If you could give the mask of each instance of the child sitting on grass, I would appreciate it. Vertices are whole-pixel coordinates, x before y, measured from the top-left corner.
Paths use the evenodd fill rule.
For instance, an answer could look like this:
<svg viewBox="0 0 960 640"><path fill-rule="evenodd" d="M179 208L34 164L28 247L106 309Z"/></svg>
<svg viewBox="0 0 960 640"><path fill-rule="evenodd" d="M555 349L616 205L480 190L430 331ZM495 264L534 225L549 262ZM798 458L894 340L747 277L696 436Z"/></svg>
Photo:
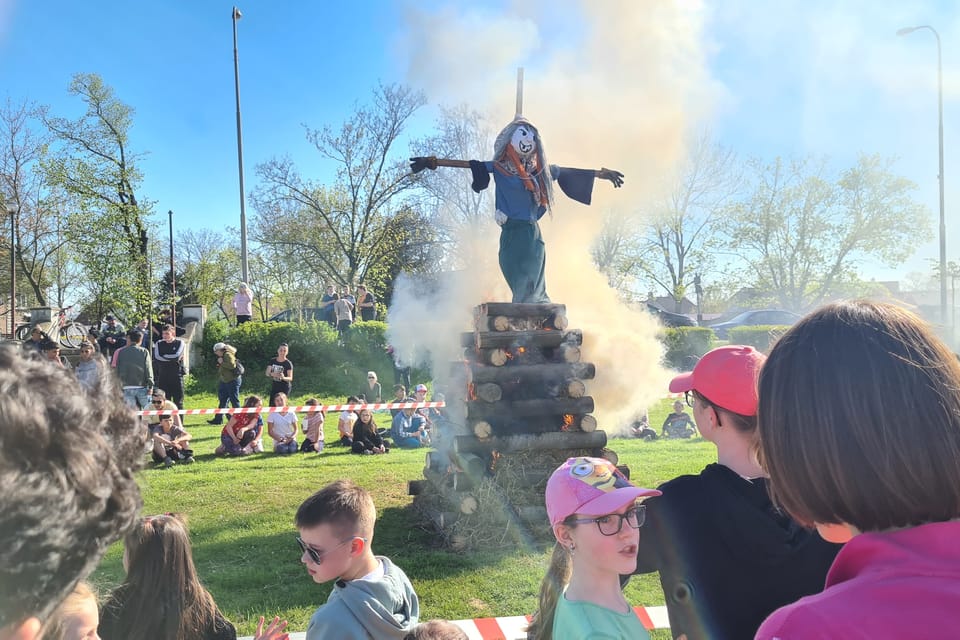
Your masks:
<svg viewBox="0 0 960 640"><path fill-rule="evenodd" d="M301 444L299 451L309 453L315 452L319 453L323 451L324 447L324 425L325 417L323 412L319 411L308 412L304 420L304 440ZM320 402L315 398L310 398L304 403L308 406L318 406Z"/></svg>
<svg viewBox="0 0 960 640"><path fill-rule="evenodd" d="M286 454L295 453L299 447L297 440L298 424L297 413L287 410L287 395L282 392L277 392L274 396L272 405L278 409L269 413L268 420L268 433L274 441L274 452L280 454Z"/></svg>
<svg viewBox="0 0 960 640"><path fill-rule="evenodd" d="M696 435L695 425L689 414L684 411L684 402L677 400L673 404L674 411L667 416L662 426L662 436L666 438L689 438Z"/></svg>
<svg viewBox="0 0 960 640"><path fill-rule="evenodd" d="M349 480L340 480L326 486L303 502L296 513L295 522L300 534L296 539L302 551L301 559L313 581L319 584L336 581L326 603L313 614L306 632L306 640L333 638L340 640L394 639L401 640L417 624L419 616L419 601L407 576L386 557L374 555L371 549L377 512L369 492Z"/></svg>
<svg viewBox="0 0 960 640"><path fill-rule="evenodd" d="M245 413L241 414L233 414L221 432L221 444L215 451L215 455L233 455L238 456L247 455L253 452L262 452L262 444L260 439L262 432L262 419L258 413ZM259 396L251 395L244 401L244 408L259 408L263 405Z"/></svg>

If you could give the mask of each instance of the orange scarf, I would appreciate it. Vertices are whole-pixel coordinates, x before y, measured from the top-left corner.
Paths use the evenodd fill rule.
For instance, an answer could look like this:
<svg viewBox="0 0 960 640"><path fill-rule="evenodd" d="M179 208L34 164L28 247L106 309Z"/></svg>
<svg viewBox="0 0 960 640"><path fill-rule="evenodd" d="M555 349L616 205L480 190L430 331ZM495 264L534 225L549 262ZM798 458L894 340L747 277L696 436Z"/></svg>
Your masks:
<svg viewBox="0 0 960 640"><path fill-rule="evenodd" d="M547 190L544 185L539 182L543 180L543 172L541 167L539 167L538 159L535 154L533 159L534 167L537 171L538 175L536 179L530 177L518 155L515 149L512 145L508 144L505 151L508 161L511 162L517 171L517 175L521 178L527 190L533 194L535 199L541 206L548 207L547 194Z"/></svg>

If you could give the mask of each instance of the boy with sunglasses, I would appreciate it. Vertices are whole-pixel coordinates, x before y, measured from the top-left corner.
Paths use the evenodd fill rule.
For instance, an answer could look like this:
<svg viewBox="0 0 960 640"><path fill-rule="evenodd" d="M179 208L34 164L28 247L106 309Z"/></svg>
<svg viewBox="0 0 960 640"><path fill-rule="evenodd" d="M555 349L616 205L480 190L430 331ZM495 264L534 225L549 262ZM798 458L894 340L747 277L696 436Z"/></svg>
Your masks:
<svg viewBox="0 0 960 640"><path fill-rule="evenodd" d="M319 584L335 580L334 587L325 604L318 608L310 620L306 633L306 640L316 640L335 637L342 640L391 639L401 640L417 624L419 616L418 597L405 573L386 557L374 555L371 548L376 517L376 510L371 496L366 490L349 480L339 480L323 488L301 504L294 519L300 534L297 541L302 551L301 559L313 581Z"/></svg>

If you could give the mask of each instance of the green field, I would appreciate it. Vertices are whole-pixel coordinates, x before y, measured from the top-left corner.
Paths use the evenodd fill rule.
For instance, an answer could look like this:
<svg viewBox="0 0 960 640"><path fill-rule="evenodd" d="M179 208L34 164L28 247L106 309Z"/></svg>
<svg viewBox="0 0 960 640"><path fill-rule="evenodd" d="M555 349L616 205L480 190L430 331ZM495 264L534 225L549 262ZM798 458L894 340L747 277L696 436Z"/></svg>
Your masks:
<svg viewBox="0 0 960 640"><path fill-rule="evenodd" d="M216 459L212 452L219 443L220 427L207 425L205 417L187 417L186 426L193 435L197 464L168 468L150 463L141 475L146 515L174 511L188 516L199 575L227 617L236 624L241 634L252 634L259 615L278 615L288 620L292 630L304 630L311 614L327 597L331 585L316 586L303 570L292 521L296 508L305 497L334 479L351 478L373 494L379 512L373 551L391 557L408 574L420 598L422 617L455 619L528 614L534 610L536 594L548 560L547 548L504 548L458 553L439 547L432 533L420 522L407 494L407 480L423 479L424 450L395 450L385 456L359 456L333 445L319 455L294 454L286 457L268 453L239 458ZM714 446L699 440L645 442L634 439L614 439L607 445L620 455L620 463L630 465L633 482L652 487L679 474L697 472L716 457ZM114 546L92 578L103 596L122 580L121 545ZM664 604L656 574L635 578L628 587L627 596L632 604L654 605ZM216 407L215 395L188 395L187 407ZM650 423L657 428L669 410L669 400L650 410ZM327 419L326 442L337 441L336 416L332 414ZM378 425L387 428L389 416L377 416Z"/></svg>

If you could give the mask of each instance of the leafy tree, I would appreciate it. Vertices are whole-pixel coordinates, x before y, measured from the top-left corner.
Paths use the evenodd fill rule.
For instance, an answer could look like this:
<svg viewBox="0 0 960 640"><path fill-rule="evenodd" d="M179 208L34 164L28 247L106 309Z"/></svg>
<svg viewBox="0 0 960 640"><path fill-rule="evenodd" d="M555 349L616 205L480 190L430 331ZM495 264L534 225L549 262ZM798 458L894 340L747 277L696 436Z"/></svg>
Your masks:
<svg viewBox="0 0 960 640"><path fill-rule="evenodd" d="M45 164L49 179L76 200L77 210L67 225L69 239L77 248L77 255L90 281L96 283L91 292L102 296L99 306L144 317L150 309L150 292L148 244L150 203L137 200L136 191L143 177L137 166L140 156L131 151L129 133L132 125L133 109L119 100L98 74L75 74L68 91L85 103L86 112L76 120L51 115L46 107L41 112L42 121L61 144Z"/></svg>
<svg viewBox="0 0 960 640"><path fill-rule="evenodd" d="M745 260L750 284L775 296L782 308L803 311L858 285L856 266L861 259L872 258L890 266L900 264L929 233L929 214L925 207L911 199L916 184L891 172L893 161L874 155L861 155L857 164L834 177L828 176L824 163L807 160L784 161L779 158L770 164L752 163L755 173L751 191L745 199L732 207L725 227L728 246Z"/></svg>
<svg viewBox="0 0 960 640"><path fill-rule="evenodd" d="M382 289L384 283L369 282L372 275L390 270L386 267L395 257L398 237L392 219L403 212L405 195L415 183L406 166L406 154L395 154L395 146L410 118L424 103L423 95L406 87L382 84L373 93L371 105L358 106L337 132L328 127L307 130L307 137L321 156L337 165L336 179L331 186L301 176L289 159L274 159L256 167L262 183L251 197L256 213L253 238L263 246L280 249L294 259L297 266L315 274L316 279L351 284L363 280Z"/></svg>
<svg viewBox="0 0 960 640"><path fill-rule="evenodd" d="M740 177L733 152L715 144L706 132L691 144L689 156L680 168L676 180L663 197L635 215L608 215L603 230L593 248L594 262L607 274L613 286L620 287L631 277L653 285L675 299L677 312L696 273L709 274L716 263L715 254L718 244L713 232L718 217L737 193Z"/></svg>
<svg viewBox="0 0 960 640"><path fill-rule="evenodd" d="M239 249L227 238L236 237L206 229L200 230L185 230L178 232L174 247L178 272L178 293L180 289L180 270L185 284L193 291L191 301L204 305L210 309L219 309L226 317L230 301L236 292L241 272Z"/></svg>

